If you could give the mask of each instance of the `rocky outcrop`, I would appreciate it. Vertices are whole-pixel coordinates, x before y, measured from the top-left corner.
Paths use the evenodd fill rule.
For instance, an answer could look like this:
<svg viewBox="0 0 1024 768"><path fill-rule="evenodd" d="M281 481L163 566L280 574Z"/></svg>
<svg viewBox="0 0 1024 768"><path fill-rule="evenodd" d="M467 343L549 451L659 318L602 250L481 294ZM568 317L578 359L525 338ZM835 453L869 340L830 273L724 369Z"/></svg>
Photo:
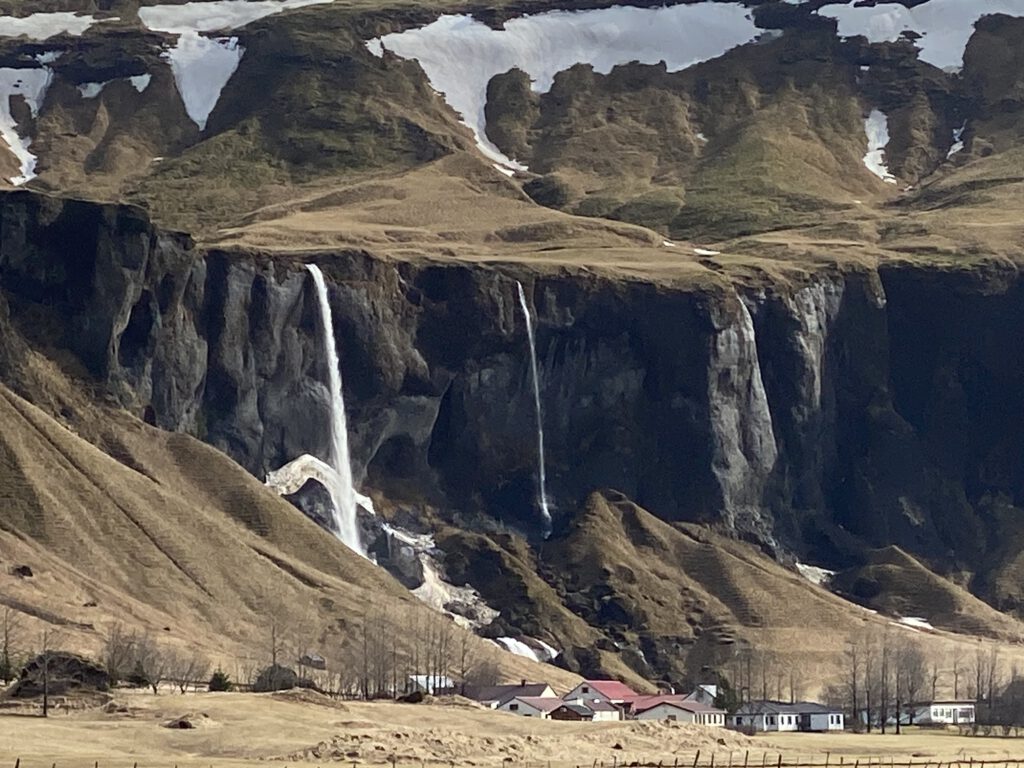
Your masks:
<svg viewBox="0 0 1024 768"><path fill-rule="evenodd" d="M495 519L535 536L541 531L536 499L535 419L525 328L516 297L515 278L522 280L535 315L549 482L558 527L595 488L615 487L665 520L708 522L780 551L789 549L827 563L854 564L864 546L896 544L943 567L979 574L975 587L998 606L1015 607L1018 599L1012 580L988 576L1003 566L981 556L990 540L1007 540L1011 509L1024 491L1020 462L1024 424L1016 404L1024 382L1013 334L1024 314L1024 284L1015 266L996 262L955 270L895 263L876 269L820 269L794 284L770 281L738 289L724 280L698 288L576 273L505 272L485 266L391 263L352 251L311 255L327 273L344 375L357 482L413 509L431 507L462 524ZM40 348L69 348L119 402L158 426L195 433L260 477L302 454L327 455L328 407L313 295L301 264L293 257L195 248L185 236L157 232L137 208L90 205L17 192L0 197L0 283L14 323Z"/></svg>

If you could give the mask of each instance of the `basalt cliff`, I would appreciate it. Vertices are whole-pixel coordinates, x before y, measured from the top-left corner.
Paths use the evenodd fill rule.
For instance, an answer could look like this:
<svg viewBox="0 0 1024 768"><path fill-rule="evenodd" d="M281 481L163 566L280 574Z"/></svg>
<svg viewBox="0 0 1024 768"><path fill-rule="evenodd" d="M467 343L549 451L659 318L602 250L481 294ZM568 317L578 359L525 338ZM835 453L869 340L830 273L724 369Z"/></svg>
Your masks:
<svg viewBox="0 0 1024 768"><path fill-rule="evenodd" d="M35 356L46 358L93 400L165 432L189 434L217 449L259 480L302 455L328 456L330 400L315 295L305 264L318 263L326 277L342 371L355 483L389 522L430 536L449 583L470 588L500 614L482 633L544 640L573 672L683 680L719 663L760 632L833 621L840 633L866 620L852 601L889 615L926 616L944 631L1008 640L1019 637L1024 531L1024 354L1017 329L1024 321L1021 237L1020 67L1024 22L1011 12L956 21L967 25L957 67L912 10L888 17L907 26L882 40L854 28L863 9L836 3L702 3L674 7L714 25L727 12L735 39L686 61L630 59L631 14L673 11L636 8L614 18L627 59L610 65L582 50L571 67L551 63L550 83L513 54L475 91L452 86L480 75L444 69L446 60L516 49L517 19L544 40L548 7L440 8L476 15L478 47L459 41L464 27L437 30L433 10L284 2L281 13L186 31L127 2L73 9L99 20L84 33L3 40L0 84L45 67L50 81L39 100L7 93L12 136L32 138L2 166L18 188L0 193L0 376L7 387L74 428L75 408L40 390ZM203 119L172 53L190 34L239 58ZM788 570L799 562L837 571L834 596ZM554 528L547 534L538 500L538 419ZM535 327L539 414L519 284ZM807 606L791 615L781 595L801 595ZM292 500L310 512L315 488ZM444 62L419 52L444 43Z"/></svg>

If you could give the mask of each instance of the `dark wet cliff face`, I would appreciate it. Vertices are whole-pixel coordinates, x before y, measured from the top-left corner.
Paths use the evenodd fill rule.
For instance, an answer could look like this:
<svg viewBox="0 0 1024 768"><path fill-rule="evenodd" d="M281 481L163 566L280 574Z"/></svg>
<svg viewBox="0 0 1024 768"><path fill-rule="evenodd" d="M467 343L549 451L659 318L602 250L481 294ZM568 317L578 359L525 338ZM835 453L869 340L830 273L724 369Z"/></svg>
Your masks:
<svg viewBox="0 0 1024 768"><path fill-rule="evenodd" d="M772 285L739 294L727 285L700 290L584 275L521 276L536 322L549 488L557 522L570 518L593 489L613 486L665 520L712 522L761 543L836 564L855 563L864 545L899 544L944 569L977 572L976 589L1001 607L1018 605L991 545L1016 537L1024 427L1018 403L1024 384L1018 329L1024 319L1024 285L1013 267L961 270L892 265L879 270L841 273L824 269L800 287ZM307 271L293 259L195 249L187 238L159 233L137 209L76 203L16 192L0 197L0 283L18 327L41 349L69 348L126 408L165 428L193 432L230 455L259 477L303 453L327 454L329 408L316 300ZM526 331L512 275L481 266L384 263L361 253L334 253L315 257L327 275L344 380L356 475L363 485L398 501L433 504L447 515L487 515L539 536L536 425Z"/></svg>

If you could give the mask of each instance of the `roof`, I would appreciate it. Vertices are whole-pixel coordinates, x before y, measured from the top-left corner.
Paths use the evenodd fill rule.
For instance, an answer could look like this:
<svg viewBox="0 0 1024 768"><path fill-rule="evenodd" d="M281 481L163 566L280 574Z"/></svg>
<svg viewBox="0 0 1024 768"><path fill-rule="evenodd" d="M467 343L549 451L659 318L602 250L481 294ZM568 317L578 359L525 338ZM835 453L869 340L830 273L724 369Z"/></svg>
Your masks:
<svg viewBox="0 0 1024 768"><path fill-rule="evenodd" d="M556 707L556 710L562 708L569 710L583 717L593 717L595 711L591 708L583 705L563 702L561 707Z"/></svg>
<svg viewBox="0 0 1024 768"><path fill-rule="evenodd" d="M545 683L527 683L520 684L489 686L466 686L465 697L481 702L497 701L503 703L513 698L524 696L531 697L541 697L550 687Z"/></svg>
<svg viewBox="0 0 1024 768"><path fill-rule="evenodd" d="M976 700L968 700L962 699L960 700L950 699L948 700L940 700L916 702L910 705L918 707L925 706L976 706Z"/></svg>
<svg viewBox="0 0 1024 768"><path fill-rule="evenodd" d="M793 703L774 701L752 701L740 707L734 714L739 715L778 714L842 714L842 709L838 707L831 707L815 702L797 702Z"/></svg>
<svg viewBox="0 0 1024 768"><path fill-rule="evenodd" d="M588 709L594 712L618 712L620 708L616 705L604 699L577 697L566 702L573 703L579 702Z"/></svg>
<svg viewBox="0 0 1024 768"><path fill-rule="evenodd" d="M502 705L515 701L525 704L543 712L550 712L566 704L562 699L555 697L516 696L502 703Z"/></svg>
<svg viewBox="0 0 1024 768"><path fill-rule="evenodd" d="M613 680L585 680L584 684L588 686L610 700L629 700L635 698L638 694L627 685L619 681Z"/></svg>
<svg viewBox="0 0 1024 768"><path fill-rule="evenodd" d="M633 712L641 713L662 705L669 705L693 713L720 713L724 714L724 710L719 709L691 700L687 700L683 695L656 695L652 696L642 696L635 698L632 702Z"/></svg>

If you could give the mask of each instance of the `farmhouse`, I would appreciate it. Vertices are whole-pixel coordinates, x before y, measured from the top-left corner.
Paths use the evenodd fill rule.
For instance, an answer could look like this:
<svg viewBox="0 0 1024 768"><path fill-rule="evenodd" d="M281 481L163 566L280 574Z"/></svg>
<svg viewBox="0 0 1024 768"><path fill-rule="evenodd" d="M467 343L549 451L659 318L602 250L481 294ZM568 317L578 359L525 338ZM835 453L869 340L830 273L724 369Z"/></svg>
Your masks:
<svg viewBox="0 0 1024 768"><path fill-rule="evenodd" d="M498 710L515 714L526 717L532 717L540 719L548 719L553 711L562 707L566 703L561 699L554 697L517 696L499 703L496 707Z"/></svg>
<svg viewBox="0 0 1024 768"><path fill-rule="evenodd" d="M560 706L550 712L549 719L553 720L570 721L593 721L595 713L587 707L581 704L566 703L564 701Z"/></svg>
<svg viewBox="0 0 1024 768"><path fill-rule="evenodd" d="M566 701L573 701L578 699L586 701L593 700L601 700L614 704L625 705L639 695L625 684L614 680L585 680L562 698Z"/></svg>
<svg viewBox="0 0 1024 768"><path fill-rule="evenodd" d="M813 732L840 731L844 729L844 716L841 710L812 702L801 702L789 703L774 701L752 701L742 706L733 714L728 716L727 723L730 728L753 731L792 731Z"/></svg>
<svg viewBox="0 0 1024 768"><path fill-rule="evenodd" d="M631 703L632 716L638 720L676 721L686 723L691 723L713 727L720 727L725 725L726 712L679 695L640 696Z"/></svg>
<svg viewBox="0 0 1024 768"><path fill-rule="evenodd" d="M619 721L625 719L622 706L614 704L608 701L596 698L579 698L571 700L563 699L564 703L576 706L581 706L589 710L593 715L591 719L596 722Z"/></svg>
<svg viewBox="0 0 1024 768"><path fill-rule="evenodd" d="M908 712L901 717L901 722L914 725L931 726L970 724L975 723L976 706L974 701L966 700L944 700L930 702L916 703L909 706Z"/></svg>
<svg viewBox="0 0 1024 768"><path fill-rule="evenodd" d="M492 708L496 708L501 704L517 697L542 698L556 698L555 692L547 683L528 683L523 680L520 684L485 686L466 686L464 696Z"/></svg>

